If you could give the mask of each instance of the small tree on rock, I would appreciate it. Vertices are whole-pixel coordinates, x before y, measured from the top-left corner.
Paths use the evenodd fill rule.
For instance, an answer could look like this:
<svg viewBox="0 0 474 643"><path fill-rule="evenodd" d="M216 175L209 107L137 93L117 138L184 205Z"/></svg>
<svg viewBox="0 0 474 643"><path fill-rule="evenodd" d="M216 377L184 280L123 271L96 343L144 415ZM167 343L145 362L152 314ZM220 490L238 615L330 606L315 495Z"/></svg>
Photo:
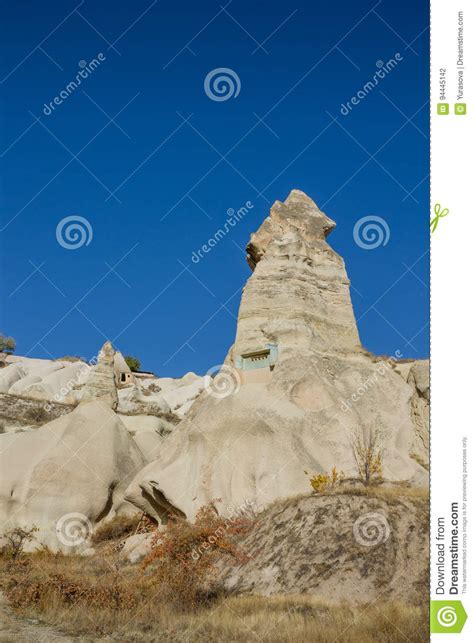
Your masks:
<svg viewBox="0 0 474 643"><path fill-rule="evenodd" d="M137 358L133 356L129 355L128 355L124 357L125 361L129 367L132 372L136 372L140 371L141 365L141 361Z"/></svg>
<svg viewBox="0 0 474 643"><path fill-rule="evenodd" d="M362 433L353 437L352 442L352 449L359 475L365 485L369 485L382 479L382 443L380 431L371 429L368 434Z"/></svg>
<svg viewBox="0 0 474 643"><path fill-rule="evenodd" d="M4 352L10 354L14 352L16 348L16 342L14 338L6 336L0 333L0 352Z"/></svg>

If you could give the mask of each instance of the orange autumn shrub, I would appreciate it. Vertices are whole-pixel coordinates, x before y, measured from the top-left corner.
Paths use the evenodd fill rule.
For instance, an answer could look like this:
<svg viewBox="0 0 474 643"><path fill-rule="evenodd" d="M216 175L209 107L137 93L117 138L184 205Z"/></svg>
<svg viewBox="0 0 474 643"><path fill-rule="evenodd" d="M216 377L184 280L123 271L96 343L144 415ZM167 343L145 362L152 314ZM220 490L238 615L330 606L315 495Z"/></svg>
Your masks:
<svg viewBox="0 0 474 643"><path fill-rule="evenodd" d="M209 504L201 508L192 523L182 518L173 517L165 527L156 531L152 544L152 550L144 561L144 568L152 568L152 572L162 600L183 608L194 608L216 596L218 592L216 577L218 561L224 556L229 556L241 563L247 562L247 555L236 545L236 536L247 531L251 523L249 519L243 516L227 519L218 515L213 505Z"/></svg>

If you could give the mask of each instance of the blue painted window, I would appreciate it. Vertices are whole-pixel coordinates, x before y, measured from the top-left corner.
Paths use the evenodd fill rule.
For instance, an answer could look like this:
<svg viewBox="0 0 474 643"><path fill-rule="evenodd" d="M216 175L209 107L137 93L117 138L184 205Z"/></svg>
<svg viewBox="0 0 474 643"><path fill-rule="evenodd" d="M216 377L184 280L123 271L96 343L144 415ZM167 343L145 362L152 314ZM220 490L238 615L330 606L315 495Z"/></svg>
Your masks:
<svg viewBox="0 0 474 643"><path fill-rule="evenodd" d="M265 349L244 353L236 359L236 367L244 371L269 367L271 370L277 361L278 353L277 345L273 344L267 344Z"/></svg>

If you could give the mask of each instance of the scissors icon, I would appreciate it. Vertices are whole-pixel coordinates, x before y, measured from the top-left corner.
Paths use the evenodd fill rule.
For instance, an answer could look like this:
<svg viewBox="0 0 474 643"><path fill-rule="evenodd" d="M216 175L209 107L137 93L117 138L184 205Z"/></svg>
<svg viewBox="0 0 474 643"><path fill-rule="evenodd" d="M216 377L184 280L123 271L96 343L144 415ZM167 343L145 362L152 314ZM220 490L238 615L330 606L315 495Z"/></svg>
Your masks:
<svg viewBox="0 0 474 643"><path fill-rule="evenodd" d="M436 229L440 218L447 216L449 213L449 209L445 208L441 211L441 206L439 203L435 204L434 209L435 217L432 219L430 223L431 233L433 233Z"/></svg>

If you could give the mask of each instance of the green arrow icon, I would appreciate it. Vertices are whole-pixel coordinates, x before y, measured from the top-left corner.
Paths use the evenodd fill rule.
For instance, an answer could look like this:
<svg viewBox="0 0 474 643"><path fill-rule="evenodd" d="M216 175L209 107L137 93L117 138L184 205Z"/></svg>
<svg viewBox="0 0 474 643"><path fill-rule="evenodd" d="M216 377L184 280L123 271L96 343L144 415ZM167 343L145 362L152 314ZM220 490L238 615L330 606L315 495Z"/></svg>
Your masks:
<svg viewBox="0 0 474 643"><path fill-rule="evenodd" d="M431 633L460 633L462 630L467 618L467 615L461 601L449 601L432 600L430 611L430 625Z"/></svg>

